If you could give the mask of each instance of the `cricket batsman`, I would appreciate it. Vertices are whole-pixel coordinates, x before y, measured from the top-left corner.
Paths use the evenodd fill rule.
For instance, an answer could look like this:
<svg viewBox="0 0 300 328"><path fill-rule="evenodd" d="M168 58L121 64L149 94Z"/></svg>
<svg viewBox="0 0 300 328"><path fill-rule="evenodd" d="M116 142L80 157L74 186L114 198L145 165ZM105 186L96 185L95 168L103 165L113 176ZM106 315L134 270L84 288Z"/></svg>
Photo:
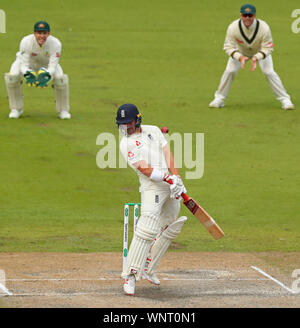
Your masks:
<svg viewBox="0 0 300 328"><path fill-rule="evenodd" d="M44 21L38 21L34 26L34 33L26 36L21 41L20 48L16 55L16 59L11 66L9 73L5 73L5 80L8 96L10 109L9 118L19 118L23 112L22 80L24 76L26 85L41 88L47 87L49 82L52 81L56 99L56 107L60 119L70 119L71 115L69 112L69 86L68 75L64 74L59 62L61 54L62 46L60 41L50 34L50 27L48 23Z"/></svg>
<svg viewBox="0 0 300 328"><path fill-rule="evenodd" d="M120 106L117 112L116 123L121 131L124 135L120 142L120 151L129 165L138 175L140 184L141 202L141 214L130 246L126 265L121 275L125 279L124 288L125 295L134 295L136 281L143 278L156 285L161 284L155 273L155 271L159 264L161 259L171 243L181 231L183 225L187 219L186 217L179 217L181 193L186 191L167 141L159 128L151 125L141 125L142 118L136 106L132 104L125 104ZM172 186L166 182L170 178L173 182Z"/></svg>
<svg viewBox="0 0 300 328"><path fill-rule="evenodd" d="M295 109L290 97L286 91L279 76L274 70L273 65L272 54L274 46L270 28L265 21L256 18L256 7L250 4L244 4L240 10L240 18L232 22L228 27L224 45L224 49L229 57L226 68L221 79L218 89L215 93L215 98L208 106L217 108L224 107L224 103L229 91L231 85L240 68L244 69L245 64L248 60L251 61L251 71L255 70L258 63L276 97L281 103L282 109L287 110Z"/></svg>

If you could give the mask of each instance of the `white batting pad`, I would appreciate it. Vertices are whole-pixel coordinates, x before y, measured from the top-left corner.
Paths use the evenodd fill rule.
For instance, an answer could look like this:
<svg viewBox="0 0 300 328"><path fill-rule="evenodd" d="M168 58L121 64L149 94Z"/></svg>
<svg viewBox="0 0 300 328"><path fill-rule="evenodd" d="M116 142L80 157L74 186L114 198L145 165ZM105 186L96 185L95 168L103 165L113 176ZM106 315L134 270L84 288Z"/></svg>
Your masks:
<svg viewBox="0 0 300 328"><path fill-rule="evenodd" d="M183 225L187 219L187 217L183 216L182 216L167 227L157 239L152 247L151 252L151 261L148 268L147 272L149 275L153 274L156 269L158 266L163 256L167 250L171 243L173 239L175 239L178 234L179 234L181 230Z"/></svg>
<svg viewBox="0 0 300 328"><path fill-rule="evenodd" d="M10 110L14 109L21 110L23 107L22 83L22 80L20 76L21 75L16 75L9 73L5 73L5 82L8 95Z"/></svg>
<svg viewBox="0 0 300 328"><path fill-rule="evenodd" d="M156 216L150 213L146 213L142 214L138 221L138 224L137 224L135 233L139 238L151 241L152 242L157 234L159 230L159 218Z"/></svg>
<svg viewBox="0 0 300 328"><path fill-rule="evenodd" d="M149 213L145 213L139 218L135 233L132 241L130 247L126 264L125 268L122 274L122 277L125 278L130 274L134 273L137 281L140 280L152 242L157 234L159 229L159 222L158 218L154 215Z"/></svg>
<svg viewBox="0 0 300 328"><path fill-rule="evenodd" d="M57 112L65 111L69 112L70 107L69 106L69 82L68 75L64 74L63 75L56 77L53 81L54 88L55 90L56 102L56 106Z"/></svg>
<svg viewBox="0 0 300 328"><path fill-rule="evenodd" d="M134 273L137 281L141 278L142 271L144 267L151 244L151 242L147 240L144 240L134 235L133 239L131 243L126 264L126 265L122 274L122 277L125 278L129 275L133 273Z"/></svg>
<svg viewBox="0 0 300 328"><path fill-rule="evenodd" d="M181 231L183 224L186 222L187 218L188 217L182 216L172 223L163 231L162 236L163 236L168 239L172 240L176 238L176 237Z"/></svg>

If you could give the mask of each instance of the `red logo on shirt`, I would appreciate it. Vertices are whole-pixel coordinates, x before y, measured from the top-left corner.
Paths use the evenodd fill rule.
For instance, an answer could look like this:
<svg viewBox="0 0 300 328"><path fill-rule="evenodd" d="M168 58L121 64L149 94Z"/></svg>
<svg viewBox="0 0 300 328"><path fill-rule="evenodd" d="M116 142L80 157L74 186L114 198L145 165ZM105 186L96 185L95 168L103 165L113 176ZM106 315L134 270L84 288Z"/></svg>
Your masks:
<svg viewBox="0 0 300 328"><path fill-rule="evenodd" d="M56 57L60 58L58 57L60 57L60 53L56 52Z"/></svg>
<svg viewBox="0 0 300 328"><path fill-rule="evenodd" d="M128 157L130 158L134 157L134 152L133 154L130 150L128 153Z"/></svg>
<svg viewBox="0 0 300 328"><path fill-rule="evenodd" d="M241 44L245 43L241 40L237 39L236 39L237 42Z"/></svg>
<svg viewBox="0 0 300 328"><path fill-rule="evenodd" d="M275 45L271 42L268 43L269 47L273 48L274 46Z"/></svg>
<svg viewBox="0 0 300 328"><path fill-rule="evenodd" d="M141 142L137 141L136 142L136 146L140 146L141 144Z"/></svg>
<svg viewBox="0 0 300 328"><path fill-rule="evenodd" d="M32 55L33 56L37 56L37 53L32 52L31 56Z"/></svg>

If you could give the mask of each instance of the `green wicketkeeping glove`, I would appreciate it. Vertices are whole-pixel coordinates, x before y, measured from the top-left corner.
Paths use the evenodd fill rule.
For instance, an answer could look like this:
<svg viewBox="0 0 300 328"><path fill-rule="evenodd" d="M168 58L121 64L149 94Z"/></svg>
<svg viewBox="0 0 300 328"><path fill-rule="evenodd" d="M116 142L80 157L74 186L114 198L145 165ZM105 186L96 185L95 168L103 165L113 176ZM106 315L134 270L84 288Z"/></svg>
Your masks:
<svg viewBox="0 0 300 328"><path fill-rule="evenodd" d="M26 82L25 82L27 86L35 86L37 81L36 78L36 72L29 70L27 70L25 74L24 75L24 76L26 80Z"/></svg>
<svg viewBox="0 0 300 328"><path fill-rule="evenodd" d="M36 85L39 89L39 87L44 88L48 86L48 82L50 81L51 77L50 73L46 70L46 69L42 68L38 71L37 76L37 80Z"/></svg>

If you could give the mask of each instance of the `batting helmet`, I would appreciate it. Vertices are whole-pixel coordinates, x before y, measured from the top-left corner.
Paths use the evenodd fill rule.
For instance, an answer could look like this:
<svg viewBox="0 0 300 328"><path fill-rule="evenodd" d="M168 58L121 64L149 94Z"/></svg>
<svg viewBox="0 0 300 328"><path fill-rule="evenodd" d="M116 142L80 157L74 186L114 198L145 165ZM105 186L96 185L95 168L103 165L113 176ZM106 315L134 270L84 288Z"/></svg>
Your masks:
<svg viewBox="0 0 300 328"><path fill-rule="evenodd" d="M131 122L135 120L136 122L135 127L138 128L140 127L142 120L141 114L139 112L136 106L132 104L123 104L123 105L119 107L117 112L116 123L119 127L120 124L126 124Z"/></svg>

